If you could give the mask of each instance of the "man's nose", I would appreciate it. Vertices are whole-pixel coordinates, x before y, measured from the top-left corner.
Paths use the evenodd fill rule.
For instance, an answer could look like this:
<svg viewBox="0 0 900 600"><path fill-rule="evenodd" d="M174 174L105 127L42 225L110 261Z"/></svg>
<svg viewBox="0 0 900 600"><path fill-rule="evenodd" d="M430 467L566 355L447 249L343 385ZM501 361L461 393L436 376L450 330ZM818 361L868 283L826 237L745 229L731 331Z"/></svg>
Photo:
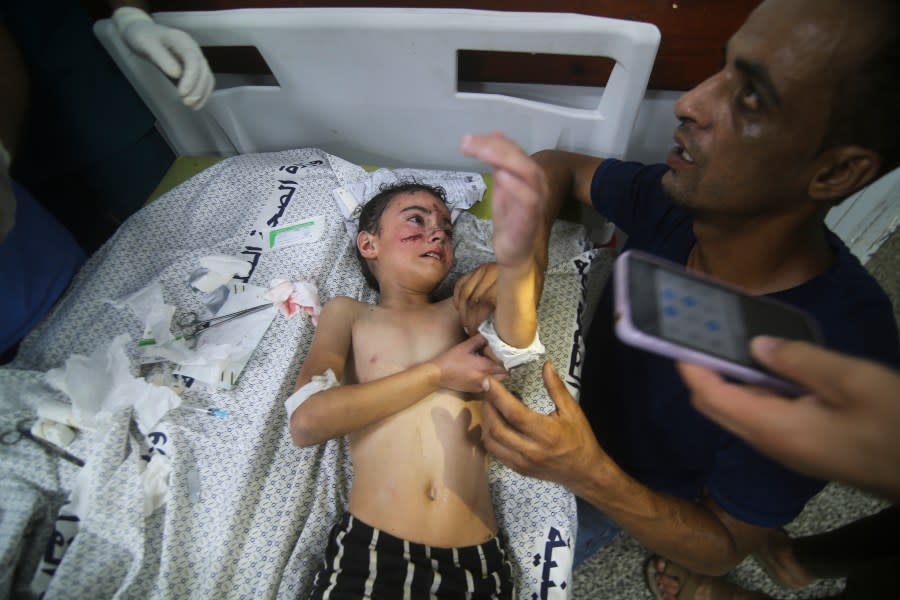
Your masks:
<svg viewBox="0 0 900 600"><path fill-rule="evenodd" d="M724 87L723 77L721 72L710 77L682 95L675 103L675 115L682 122L692 121L701 128L708 127L712 122L717 103L724 101L722 94Z"/></svg>

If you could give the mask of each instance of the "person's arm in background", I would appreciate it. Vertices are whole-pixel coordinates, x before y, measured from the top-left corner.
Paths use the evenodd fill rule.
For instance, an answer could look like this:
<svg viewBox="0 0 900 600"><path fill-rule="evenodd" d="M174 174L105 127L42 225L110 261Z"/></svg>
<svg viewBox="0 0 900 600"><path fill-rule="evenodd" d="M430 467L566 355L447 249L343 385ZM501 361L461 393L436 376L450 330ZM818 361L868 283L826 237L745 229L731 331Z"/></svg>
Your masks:
<svg viewBox="0 0 900 600"><path fill-rule="evenodd" d="M535 297L539 300L543 287L544 275L548 266L548 248L551 228L563 205L570 199L591 206L591 184L594 173L601 162L601 158L557 150L542 150L529 157L516 143L496 132L486 135L468 135L461 146L464 153L474 157L493 167L504 165L516 173L516 178L532 188L540 196L539 228L533 239L532 250L537 268L535 280ZM468 331L474 331L480 323L490 315L497 303L497 278L496 265L490 262L467 274L458 281L454 289L454 302Z"/></svg>
<svg viewBox="0 0 900 600"><path fill-rule="evenodd" d="M804 386L811 394L792 400L762 389L725 382L717 373L692 364L679 363L678 367L685 382L692 391L692 400L696 408L764 453L795 470L818 478L839 480L884 496L894 502L900 501L900 374L876 363L825 350L806 343L762 337L753 340L751 348L755 359L773 371Z"/></svg>
<svg viewBox="0 0 900 600"><path fill-rule="evenodd" d="M190 35L180 30L156 24L148 13L149 5L142 0L110 0L110 5L114 12L112 18L117 30L125 42L133 51L149 60L169 77L177 82L177 89L185 105L196 110L202 108L214 88L215 82L214 77L200 47Z"/></svg>
<svg viewBox="0 0 900 600"><path fill-rule="evenodd" d="M0 243L4 239L15 223L15 201L8 172L12 157L15 152L23 126L28 99L29 81L25 64L20 51L8 30L0 23L0 100Z"/></svg>

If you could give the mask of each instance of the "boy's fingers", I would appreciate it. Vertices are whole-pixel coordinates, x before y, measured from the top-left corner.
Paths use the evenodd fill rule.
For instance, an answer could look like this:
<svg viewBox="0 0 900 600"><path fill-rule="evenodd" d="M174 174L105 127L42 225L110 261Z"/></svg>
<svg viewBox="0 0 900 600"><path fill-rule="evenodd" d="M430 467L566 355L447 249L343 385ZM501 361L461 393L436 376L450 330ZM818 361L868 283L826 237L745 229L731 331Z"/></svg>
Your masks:
<svg viewBox="0 0 900 600"><path fill-rule="evenodd" d="M540 172L540 168L536 166L531 158L515 143L501 135L488 135L464 134L459 147L463 153L478 159L495 168L509 171L517 177L525 179L532 179L529 175L533 172Z"/></svg>

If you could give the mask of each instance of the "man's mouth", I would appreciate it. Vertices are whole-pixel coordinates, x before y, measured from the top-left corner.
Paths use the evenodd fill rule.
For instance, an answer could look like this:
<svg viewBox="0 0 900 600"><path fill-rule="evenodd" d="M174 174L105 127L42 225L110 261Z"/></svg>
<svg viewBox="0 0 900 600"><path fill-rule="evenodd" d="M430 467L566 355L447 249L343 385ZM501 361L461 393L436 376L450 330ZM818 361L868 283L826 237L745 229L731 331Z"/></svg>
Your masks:
<svg viewBox="0 0 900 600"><path fill-rule="evenodd" d="M685 142L684 137L680 131L676 131L674 138L675 145L674 150L675 155L690 164L694 164L694 158L687 148L687 144Z"/></svg>
<svg viewBox="0 0 900 600"><path fill-rule="evenodd" d="M434 251L430 251L425 253L421 256L428 257L429 257L439 261L442 261L442 254L438 252Z"/></svg>
<svg viewBox="0 0 900 600"><path fill-rule="evenodd" d="M684 160L689 163L693 164L694 162L693 158L689 152L684 148L679 146L675 148L680 157Z"/></svg>

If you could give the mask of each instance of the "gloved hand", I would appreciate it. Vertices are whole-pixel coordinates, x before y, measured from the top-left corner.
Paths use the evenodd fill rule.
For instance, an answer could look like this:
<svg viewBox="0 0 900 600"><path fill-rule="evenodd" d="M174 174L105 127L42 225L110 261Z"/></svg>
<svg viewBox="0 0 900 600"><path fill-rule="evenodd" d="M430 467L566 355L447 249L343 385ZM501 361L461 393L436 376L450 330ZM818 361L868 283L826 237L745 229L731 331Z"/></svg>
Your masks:
<svg viewBox="0 0 900 600"><path fill-rule="evenodd" d="M16 202L8 172L10 158L8 153L2 143L0 143L0 242L1 244L15 224Z"/></svg>
<svg viewBox="0 0 900 600"><path fill-rule="evenodd" d="M112 18L120 35L132 50L148 59L173 80L178 80L177 89L185 105L197 111L204 105L214 87L214 77L200 48L193 38L183 31L156 24L150 16L142 10L134 7L121 7L114 11Z"/></svg>

